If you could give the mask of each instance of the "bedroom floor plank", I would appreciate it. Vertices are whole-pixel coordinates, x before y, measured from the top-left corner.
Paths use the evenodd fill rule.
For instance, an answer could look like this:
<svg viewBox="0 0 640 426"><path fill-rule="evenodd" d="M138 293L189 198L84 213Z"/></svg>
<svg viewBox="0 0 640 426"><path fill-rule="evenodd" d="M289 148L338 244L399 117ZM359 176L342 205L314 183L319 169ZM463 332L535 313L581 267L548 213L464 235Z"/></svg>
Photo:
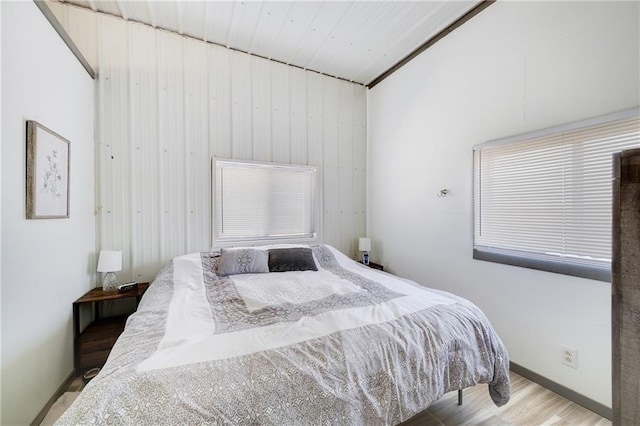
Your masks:
<svg viewBox="0 0 640 426"><path fill-rule="evenodd" d="M423 411L417 415L402 424L402 426L443 426L443 423L427 411Z"/></svg>
<svg viewBox="0 0 640 426"><path fill-rule="evenodd" d="M417 422L424 412L405 423L412 426L439 424L446 426L453 425L489 425L493 426L512 425L538 425L553 426L566 425L599 426L611 425L610 421L513 372L510 372L512 390L511 401L503 407L499 408L494 405L489 396L486 383L464 390L464 403L461 407L457 405L457 392L452 392L446 395L426 411L441 423Z"/></svg>

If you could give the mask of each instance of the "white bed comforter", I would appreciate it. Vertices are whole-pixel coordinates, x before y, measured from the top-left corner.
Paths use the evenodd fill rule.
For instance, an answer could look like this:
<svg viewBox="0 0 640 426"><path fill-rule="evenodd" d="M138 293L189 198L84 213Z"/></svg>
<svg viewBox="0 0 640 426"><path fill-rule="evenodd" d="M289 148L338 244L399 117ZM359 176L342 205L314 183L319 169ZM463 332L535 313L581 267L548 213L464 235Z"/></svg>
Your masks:
<svg viewBox="0 0 640 426"><path fill-rule="evenodd" d="M284 425L329 424L369 425L401 423L423 410L447 392L486 382L495 405L502 405L509 400L508 356L505 348L481 311L467 300L364 267L329 246L313 246L318 271L236 275L222 278L215 274L218 257L210 252L175 257L161 272L146 293L136 313L132 315L101 373L93 379L66 413L58 420L59 424L261 424Z"/></svg>

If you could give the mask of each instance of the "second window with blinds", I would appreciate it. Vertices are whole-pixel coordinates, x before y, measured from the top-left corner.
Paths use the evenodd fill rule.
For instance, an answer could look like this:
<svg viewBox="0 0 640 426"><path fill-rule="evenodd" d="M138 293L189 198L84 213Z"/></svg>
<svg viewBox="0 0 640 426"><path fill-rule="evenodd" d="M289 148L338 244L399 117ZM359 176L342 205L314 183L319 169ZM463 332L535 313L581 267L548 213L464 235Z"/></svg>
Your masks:
<svg viewBox="0 0 640 426"><path fill-rule="evenodd" d="M281 242L300 242L307 243L316 241L317 226L319 220L316 181L317 168L311 166L264 163L234 160L226 160L213 158L213 206L213 245L219 247L235 245L262 244Z"/></svg>
<svg viewBox="0 0 640 426"><path fill-rule="evenodd" d="M577 276L604 281L610 281L611 254L612 153L640 146L640 127L639 110L628 111L482 144L474 147L474 258Z"/></svg>

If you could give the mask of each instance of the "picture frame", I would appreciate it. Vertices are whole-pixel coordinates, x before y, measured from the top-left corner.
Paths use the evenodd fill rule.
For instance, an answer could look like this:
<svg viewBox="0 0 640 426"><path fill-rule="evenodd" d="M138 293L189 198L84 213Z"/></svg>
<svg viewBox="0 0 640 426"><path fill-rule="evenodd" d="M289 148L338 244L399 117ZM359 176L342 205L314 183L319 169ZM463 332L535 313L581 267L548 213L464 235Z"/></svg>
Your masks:
<svg viewBox="0 0 640 426"><path fill-rule="evenodd" d="M26 167L26 219L34 219L69 218L70 147L70 141L37 122L32 120L26 120L26 146L27 150Z"/></svg>

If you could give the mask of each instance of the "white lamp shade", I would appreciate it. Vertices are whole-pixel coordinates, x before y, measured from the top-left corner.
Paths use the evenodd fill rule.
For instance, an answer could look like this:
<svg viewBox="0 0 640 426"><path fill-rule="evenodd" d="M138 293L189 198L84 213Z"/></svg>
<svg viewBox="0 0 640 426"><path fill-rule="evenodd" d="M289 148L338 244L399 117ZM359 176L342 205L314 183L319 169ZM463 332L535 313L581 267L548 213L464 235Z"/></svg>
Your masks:
<svg viewBox="0 0 640 426"><path fill-rule="evenodd" d="M359 238L359 251L371 251L371 239L369 238Z"/></svg>
<svg viewBox="0 0 640 426"><path fill-rule="evenodd" d="M101 250L100 252L98 264L97 269L98 272L114 272L122 270L122 251Z"/></svg>

